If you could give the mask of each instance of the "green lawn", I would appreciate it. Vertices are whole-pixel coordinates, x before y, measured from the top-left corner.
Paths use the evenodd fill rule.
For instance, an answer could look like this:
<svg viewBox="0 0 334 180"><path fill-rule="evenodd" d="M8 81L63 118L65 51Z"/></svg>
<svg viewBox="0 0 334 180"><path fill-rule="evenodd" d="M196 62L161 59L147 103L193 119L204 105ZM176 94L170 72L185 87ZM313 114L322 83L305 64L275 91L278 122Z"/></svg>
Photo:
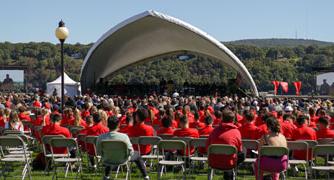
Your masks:
<svg viewBox="0 0 334 180"><path fill-rule="evenodd" d="M88 180L101 180L102 178L102 172L101 168L96 174L94 171L89 171L87 168L87 162L84 162L83 171L81 179ZM187 179L202 180L208 179L207 178L207 168L205 168L200 170L196 170L196 172L190 173L187 175ZM43 172L45 171L39 170L33 170L32 173L32 179L35 180L51 180L53 172L51 171L48 175ZM248 180L255 179L255 177L250 173L249 169L247 170L243 168L244 169L239 169L237 179L241 179ZM182 175L179 173L174 174L171 172L168 173L163 175L162 179L168 180L173 179L181 179ZM131 179L141 179L140 173L139 170L135 167L135 163L131 166L133 167L133 171L131 175ZM15 171L10 174L13 175L20 175L20 171L22 167L23 166L17 165L15 165ZM215 180L222 179L223 179L222 172L217 171L214 177ZM299 180L305 179L302 172L300 172L298 176L300 177L289 177L286 179L301 179ZM157 179L157 174L154 169L154 172L150 172L149 175L151 179ZM63 177L64 173L64 168L58 168L59 176L59 177ZM124 179L125 177L125 173L120 173L118 179ZM318 179L325 179L326 176L322 175L321 178L318 175ZM68 178L69 177L75 177L75 174L69 174ZM13 179L11 177L7 179ZM113 171L113 176L115 175Z"/></svg>

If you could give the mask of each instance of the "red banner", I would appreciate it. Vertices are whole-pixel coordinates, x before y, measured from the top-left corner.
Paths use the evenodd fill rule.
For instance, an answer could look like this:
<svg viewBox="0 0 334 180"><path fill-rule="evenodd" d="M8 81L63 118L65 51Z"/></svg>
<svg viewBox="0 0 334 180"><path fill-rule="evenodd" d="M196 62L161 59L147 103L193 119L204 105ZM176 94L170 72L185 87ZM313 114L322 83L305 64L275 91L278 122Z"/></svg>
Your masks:
<svg viewBox="0 0 334 180"><path fill-rule="evenodd" d="M280 82L280 84L284 93L287 93L288 91L288 83L286 82Z"/></svg>
<svg viewBox="0 0 334 180"><path fill-rule="evenodd" d="M301 87L302 84L301 81L295 81L297 82L293 82L294 86L295 86L296 94L296 95L300 95Z"/></svg>
<svg viewBox="0 0 334 180"><path fill-rule="evenodd" d="M274 86L274 94L277 95L277 93L279 85L280 82L275 80L276 81L272 81L272 83Z"/></svg>

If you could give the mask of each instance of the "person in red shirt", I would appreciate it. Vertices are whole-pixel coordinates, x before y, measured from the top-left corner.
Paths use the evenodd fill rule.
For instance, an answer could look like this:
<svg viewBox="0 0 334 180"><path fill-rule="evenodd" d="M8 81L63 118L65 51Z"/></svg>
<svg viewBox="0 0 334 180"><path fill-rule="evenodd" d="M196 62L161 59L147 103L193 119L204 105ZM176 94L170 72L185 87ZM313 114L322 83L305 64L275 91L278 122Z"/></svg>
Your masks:
<svg viewBox="0 0 334 180"><path fill-rule="evenodd" d="M75 118L74 117L72 109L68 108L67 107L64 111L64 116L62 120L61 121L61 126L65 126L63 127L70 126L72 124L73 124Z"/></svg>
<svg viewBox="0 0 334 180"><path fill-rule="evenodd" d="M60 122L62 118L61 115L62 114L53 114L51 119L53 123L52 123L49 125L43 127L42 130L42 135L62 135L66 137L67 138L71 138L71 135L68 129L64 127L60 126ZM55 148L53 149L54 153L58 154L62 154L67 153L67 152L66 148Z"/></svg>
<svg viewBox="0 0 334 180"><path fill-rule="evenodd" d="M330 120L326 117L320 117L318 121L318 125L319 129L316 133L318 140L324 138L333 138L334 140L334 130L329 129L329 124Z"/></svg>
<svg viewBox="0 0 334 180"><path fill-rule="evenodd" d="M31 120L29 112L27 112L25 107L24 106L20 106L18 110L19 110L19 117L21 121L26 121L30 122Z"/></svg>
<svg viewBox="0 0 334 180"><path fill-rule="evenodd" d="M109 132L109 129L101 124L101 118L98 112L93 114L93 119L94 123L87 131L87 136L98 136L105 133ZM89 156L90 162L92 166L95 166L94 156L96 156L95 152L94 151L94 146L91 144L87 144L86 147L87 152Z"/></svg>
<svg viewBox="0 0 334 180"><path fill-rule="evenodd" d="M143 122L148 118L149 114L147 109L141 108L139 108L135 113L135 123L133 127L129 129L128 136L131 137L149 136L153 136L154 134L154 130L152 126L148 125L147 125ZM140 145L140 151L141 155L145 155L150 153L151 151L151 145ZM133 147L135 151L138 151L138 146L137 144L133 144Z"/></svg>
<svg viewBox="0 0 334 180"><path fill-rule="evenodd" d="M125 123L126 124L120 124L119 132L123 133L128 134L130 129L133 127L134 122L133 118L133 114L131 112L127 112L127 113L124 119Z"/></svg>
<svg viewBox="0 0 334 180"><path fill-rule="evenodd" d="M158 136L163 134L164 135L173 135L174 131L174 129L172 127L172 120L170 116L164 116L161 121L161 123L162 127L157 131L157 134Z"/></svg>
<svg viewBox="0 0 334 180"><path fill-rule="evenodd" d="M316 112L314 108L310 107L312 108L309 108L309 113L311 122L317 123L319 118L320 117L316 116Z"/></svg>
<svg viewBox="0 0 334 180"><path fill-rule="evenodd" d="M185 105L183 109L183 115L187 116L189 122L189 126L191 127L195 127L196 125L194 114L191 112L190 107L189 105ZM194 123L195 125L192 124Z"/></svg>
<svg viewBox="0 0 334 180"><path fill-rule="evenodd" d="M194 122L190 124L189 125L190 128L195 128L199 130L200 129L204 128L205 126L205 124L199 120L200 117L199 116L198 112L195 112L194 115ZM204 117L208 114L206 112Z"/></svg>
<svg viewBox="0 0 334 180"><path fill-rule="evenodd" d="M199 129L199 135L202 136L209 136L212 131L213 131L213 127L212 126L213 120L211 115L207 116L206 116L204 120L205 126L201 129Z"/></svg>
<svg viewBox="0 0 334 180"><path fill-rule="evenodd" d="M284 114L283 117L283 122L281 124L281 131L282 133L288 140L292 139L292 135L294 130L296 127L293 122L292 115L290 114Z"/></svg>
<svg viewBox="0 0 334 180"><path fill-rule="evenodd" d="M236 164L234 163L240 163L244 160L244 156L242 152L242 146L241 135L236 125L233 124L234 118L235 120L235 115L232 111L226 110L223 113L223 117L222 122L219 126L215 128L209 136L207 142L207 148L212 144L225 144L235 146L238 152L238 155L210 155L209 158L209 163L212 168L223 169L231 168L235 166ZM233 179L233 175L230 171L228 172L224 172L224 179Z"/></svg>
<svg viewBox="0 0 334 180"><path fill-rule="evenodd" d="M87 135L88 130L92 127L94 123L93 118L94 117L90 115L86 117L85 120L86 124L85 128L80 131L79 134L80 135L88 136ZM85 143L82 139L78 139L78 143L79 147L82 151L86 151Z"/></svg>
<svg viewBox="0 0 334 180"><path fill-rule="evenodd" d="M254 114L250 111L245 111L244 113L244 117L246 121L245 122L240 128L239 126L239 130L243 139L259 139L261 137L260 130L259 128L255 126L254 121Z"/></svg>
<svg viewBox="0 0 334 180"><path fill-rule="evenodd" d="M215 111L215 118L213 122L213 127L219 126L221 122L222 118L222 112L220 111Z"/></svg>
<svg viewBox="0 0 334 180"><path fill-rule="evenodd" d="M199 138L199 133L197 129L193 128L189 128L189 124L187 116L181 116L179 126L180 124L180 129L174 131L173 135L177 137L186 137ZM193 154L195 150L194 147L190 147L190 154ZM189 153L187 150L186 155L189 155Z"/></svg>
<svg viewBox="0 0 334 180"><path fill-rule="evenodd" d="M297 128L295 129L294 130L292 134L292 140L317 140L316 133L313 128L308 127L306 123L308 119L308 116L304 115L302 115L297 118ZM293 153L293 157L296 159L305 160L306 154L306 152L302 150L295 150ZM309 155L308 160L311 160L312 158L312 149L310 149L308 155Z"/></svg>
<svg viewBox="0 0 334 180"><path fill-rule="evenodd" d="M5 128L5 125L7 121L6 118L5 114L4 109L0 109L0 127Z"/></svg>

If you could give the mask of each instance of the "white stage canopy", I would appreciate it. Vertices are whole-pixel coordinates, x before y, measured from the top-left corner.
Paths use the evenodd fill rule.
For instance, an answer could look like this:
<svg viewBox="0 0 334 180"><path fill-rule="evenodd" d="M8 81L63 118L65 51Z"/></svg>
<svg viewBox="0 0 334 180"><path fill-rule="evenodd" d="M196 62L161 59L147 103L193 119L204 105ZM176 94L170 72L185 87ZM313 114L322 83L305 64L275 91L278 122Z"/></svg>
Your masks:
<svg viewBox="0 0 334 180"><path fill-rule="evenodd" d="M80 83L73 80L65 73L64 74L64 94L67 96L73 97L77 95L80 95L81 87L80 88ZM57 93L57 97L61 95L61 77L60 75L57 79L51 82L47 83L47 94L52 96L55 89L56 89Z"/></svg>
<svg viewBox="0 0 334 180"><path fill-rule="evenodd" d="M250 74L242 62L226 47L220 42L211 36L199 29L191 25L176 18L154 11L147 11L130 18L117 25L104 34L92 47L85 58L81 71L81 84L84 89L93 87L98 82L100 78L109 79L115 72L132 64L157 57L184 52L187 52L218 60L223 62L238 72L241 76L249 85L254 95L259 96L256 85Z"/></svg>

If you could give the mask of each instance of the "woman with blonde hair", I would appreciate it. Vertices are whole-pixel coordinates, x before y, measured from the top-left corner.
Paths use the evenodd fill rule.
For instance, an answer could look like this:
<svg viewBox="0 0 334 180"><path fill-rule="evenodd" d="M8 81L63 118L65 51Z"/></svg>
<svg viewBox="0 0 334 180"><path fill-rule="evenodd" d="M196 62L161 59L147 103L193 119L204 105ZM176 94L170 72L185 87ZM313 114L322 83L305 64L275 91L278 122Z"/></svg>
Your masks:
<svg viewBox="0 0 334 180"><path fill-rule="evenodd" d="M22 131L22 132L24 131L24 127L19 117L17 112L16 111L12 111L9 116L9 120L5 125L5 129L8 129Z"/></svg>
<svg viewBox="0 0 334 180"><path fill-rule="evenodd" d="M103 110L100 110L98 111L101 119L101 124L106 127L108 127L108 121L107 123L108 117L107 113Z"/></svg>
<svg viewBox="0 0 334 180"><path fill-rule="evenodd" d="M85 128L87 125L85 121L81 118L81 114L79 109L75 108L73 111L74 115L74 123L71 125L77 126L81 126Z"/></svg>

